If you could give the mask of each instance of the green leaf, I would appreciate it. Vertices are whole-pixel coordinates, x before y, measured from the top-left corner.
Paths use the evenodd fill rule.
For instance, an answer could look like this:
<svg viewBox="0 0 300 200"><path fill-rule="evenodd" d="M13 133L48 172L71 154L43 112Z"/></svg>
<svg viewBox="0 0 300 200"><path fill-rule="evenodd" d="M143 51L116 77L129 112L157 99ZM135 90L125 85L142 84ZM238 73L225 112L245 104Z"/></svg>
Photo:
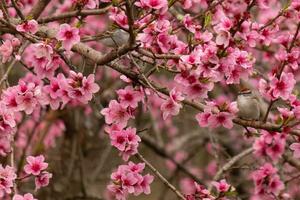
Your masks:
<svg viewBox="0 0 300 200"><path fill-rule="evenodd" d="M212 15L210 11L209 11L205 13L204 23L204 27L206 27L210 25L212 19Z"/></svg>
<svg viewBox="0 0 300 200"><path fill-rule="evenodd" d="M291 0L288 0L286 4L283 6L283 10L284 12L288 9L291 4Z"/></svg>
<svg viewBox="0 0 300 200"><path fill-rule="evenodd" d="M83 22L84 21L79 20L76 24L75 26L76 28L80 28L82 26Z"/></svg>
<svg viewBox="0 0 300 200"><path fill-rule="evenodd" d="M225 196L236 196L238 194L236 190L232 190L234 191L229 191L225 193Z"/></svg>
<svg viewBox="0 0 300 200"><path fill-rule="evenodd" d="M119 1L117 0L112 0L113 7L114 6L118 6L119 5Z"/></svg>

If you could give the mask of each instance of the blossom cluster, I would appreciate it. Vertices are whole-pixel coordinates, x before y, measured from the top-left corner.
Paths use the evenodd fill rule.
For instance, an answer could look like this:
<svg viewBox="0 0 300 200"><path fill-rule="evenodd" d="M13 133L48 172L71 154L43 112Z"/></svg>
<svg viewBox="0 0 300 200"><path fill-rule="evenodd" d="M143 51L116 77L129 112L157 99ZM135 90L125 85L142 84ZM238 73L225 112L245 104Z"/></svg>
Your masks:
<svg viewBox="0 0 300 200"><path fill-rule="evenodd" d="M216 198L211 194L209 190L205 188L205 186L197 184L198 183L194 182L194 192L191 194L187 194L186 196L186 200L195 200L200 199L211 200L215 200Z"/></svg>
<svg viewBox="0 0 300 200"><path fill-rule="evenodd" d="M8 165L4 167L1 164L0 167L0 174L1 176L0 181L1 179L0 186L0 197L4 197L5 195L5 193L11 194L12 190L13 185L14 187L14 182L17 177L17 175L16 175L13 167L9 166Z"/></svg>
<svg viewBox="0 0 300 200"><path fill-rule="evenodd" d="M44 170L48 167L48 163L44 162L44 158L41 154L40 156L32 157L34 156L28 156L26 159L27 163L24 167L24 171L27 175L19 179L25 179L31 176L32 174L35 178L35 180L36 190L37 190L48 185L49 181L52 176L52 174ZM0 164L0 197L5 199L6 195L12 193L12 189L16 183L15 182L17 178L17 175L14 168L8 165L4 167ZM19 194L14 194L13 199L14 200L36 200L31 193L28 193L23 196Z"/></svg>
<svg viewBox="0 0 300 200"><path fill-rule="evenodd" d="M123 160L127 161L131 155L135 155L137 153L138 149L139 141L140 143L141 139L136 133L136 130L137 129L128 127L128 128L121 130L112 130L109 134L110 139L111 141L111 145L117 148L122 156Z"/></svg>
<svg viewBox="0 0 300 200"><path fill-rule="evenodd" d="M21 44L20 40L18 38L12 37L7 39L6 39L0 47L0 52L2 59L2 63L7 63L5 62L10 61L13 54L13 53L17 51Z"/></svg>
<svg viewBox="0 0 300 200"><path fill-rule="evenodd" d="M52 174L44 170L48 168L48 163L44 162L45 159L43 155L40 155L35 157L31 156L28 156L26 159L27 163L24 167L24 170L27 175L31 175L35 176L35 180L36 190L46 186L50 183L49 182L50 178L52 178Z"/></svg>
<svg viewBox="0 0 300 200"><path fill-rule="evenodd" d="M273 160L273 161L277 161L280 158L284 152L286 141L286 135L283 133L262 131L260 137L256 139L253 145L254 151L255 154L260 157L267 156Z"/></svg>
<svg viewBox="0 0 300 200"><path fill-rule="evenodd" d="M150 185L153 181L154 177L148 174L144 175L141 174L145 168L145 164L143 163L138 163L136 164L132 162L127 163L129 164L124 165L120 165L116 171L111 174L111 176L112 184L108 185L108 189L115 197L115 199L120 200L125 200L128 194L133 194L136 196L141 194L142 193L146 194L150 194Z"/></svg>
<svg viewBox="0 0 300 200"><path fill-rule="evenodd" d="M131 155L137 154L138 145L141 140L137 134L135 128L131 128L129 127L125 129L129 119L134 117L133 115L134 109L138 108L138 103L143 100L143 96L140 91L133 88L129 86L125 87L127 88L117 90L118 98L119 102L115 100L110 101L109 107L101 110L101 114L105 116L105 121L107 124L106 130L109 135L111 141L111 145L117 148L120 152L120 154L125 161L127 161Z"/></svg>
<svg viewBox="0 0 300 200"><path fill-rule="evenodd" d="M262 198L267 199L272 199L272 195L277 195L284 189L284 185L279 176L277 173L277 169L273 167L271 163L266 163L258 169L252 173L252 178L254 182L255 186L255 194Z"/></svg>
<svg viewBox="0 0 300 200"><path fill-rule="evenodd" d="M201 127L206 127L208 126L214 128L219 127L217 126L222 126L229 129L233 127L232 119L233 119L238 110L237 109L236 102L232 102L230 103L226 101L227 100L222 97L221 97L215 101L207 102L205 107L204 112L200 113L196 115L196 118L198 122Z"/></svg>

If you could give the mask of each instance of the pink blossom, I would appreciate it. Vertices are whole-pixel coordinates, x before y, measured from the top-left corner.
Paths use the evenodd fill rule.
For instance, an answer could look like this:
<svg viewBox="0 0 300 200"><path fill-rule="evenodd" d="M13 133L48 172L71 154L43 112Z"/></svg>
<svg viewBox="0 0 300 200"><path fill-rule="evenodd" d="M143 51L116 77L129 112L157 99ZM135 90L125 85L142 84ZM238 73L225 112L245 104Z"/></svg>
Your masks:
<svg viewBox="0 0 300 200"><path fill-rule="evenodd" d="M48 172L43 172L35 178L35 182L36 190L42 188L40 187L44 187L48 186L49 182L52 177L52 174Z"/></svg>
<svg viewBox="0 0 300 200"><path fill-rule="evenodd" d="M189 194L185 195L187 200L196 200L200 198L200 199L207 200L215 200L216 198L212 196L208 189L205 188L205 186L197 184L195 181L193 185L194 189L194 190L192 194Z"/></svg>
<svg viewBox="0 0 300 200"><path fill-rule="evenodd" d="M129 194L133 194L136 196L142 193L146 194L150 194L150 185L153 181L154 177L148 174L144 175L140 174L143 172L143 168L139 170L131 167L134 166L145 166L141 163L135 164L131 162L130 161L128 165L120 165L117 170L113 172L111 176L112 182L109 186L108 184L108 189L115 197L115 199L120 200L125 200L128 195Z"/></svg>
<svg viewBox="0 0 300 200"><path fill-rule="evenodd" d="M270 3L275 1L270 0L258 0L257 3L260 9L268 9L270 4L272 4Z"/></svg>
<svg viewBox="0 0 300 200"><path fill-rule="evenodd" d="M189 55L185 55L181 56L181 61L182 59L183 63L186 63L192 65L199 64L200 62L200 57L201 56L197 55L197 53L192 53Z"/></svg>
<svg viewBox="0 0 300 200"><path fill-rule="evenodd" d="M79 42L80 42L79 30L76 28L72 27L68 24L61 24L58 32L56 36L56 38L60 41L62 41L62 44L63 48L67 50L67 51L71 50L72 46Z"/></svg>
<svg viewBox="0 0 300 200"><path fill-rule="evenodd" d="M269 46L274 38L275 38L275 34L278 30L279 29L278 25L276 25L272 27L268 27L264 29L263 29L260 35L260 39L263 44Z"/></svg>
<svg viewBox="0 0 300 200"><path fill-rule="evenodd" d="M23 196L18 194L14 195L12 200L38 200L34 198L32 194L28 193Z"/></svg>
<svg viewBox="0 0 300 200"><path fill-rule="evenodd" d="M90 75L87 76L89 77L83 77L82 83L82 87L84 95L84 102L90 101L91 100L93 96L92 95L96 93L100 90L100 88L96 82L95 84L95 78L94 74L90 74Z"/></svg>
<svg viewBox="0 0 300 200"><path fill-rule="evenodd" d="M15 100L17 104L18 111L25 111L26 114L31 114L38 104L41 96L41 90L40 86L36 86L34 82L25 83L25 81L21 80L20 80L18 85L16 89L17 89L18 95L15 99Z"/></svg>
<svg viewBox="0 0 300 200"><path fill-rule="evenodd" d="M208 80L207 81L207 82L200 83L196 83L188 85L185 92L186 92L186 94L189 99L206 98L207 98L207 93L213 89L214 85L213 83Z"/></svg>
<svg viewBox="0 0 300 200"><path fill-rule="evenodd" d="M290 149L293 150L293 156L296 158L300 158L300 143L294 143L290 145Z"/></svg>
<svg viewBox="0 0 300 200"><path fill-rule="evenodd" d="M219 45L224 45L222 46L227 47L229 44L230 38L230 34L229 32L224 30L220 30L219 32L218 30L218 34L216 38L216 44Z"/></svg>
<svg viewBox="0 0 300 200"><path fill-rule="evenodd" d="M42 171L46 169L48 167L48 163L44 162L45 159L43 155L40 155L35 157L31 156L28 156L26 159L27 163L24 167L24 171L28 174L32 174L36 176L40 175Z"/></svg>
<svg viewBox="0 0 300 200"><path fill-rule="evenodd" d="M133 172L140 173L144 170L145 166L145 163L138 163L136 164L130 161L129 160L128 165L129 169Z"/></svg>
<svg viewBox="0 0 300 200"><path fill-rule="evenodd" d="M273 160L275 161L279 159L277 158L280 158L284 151L285 145L285 136L280 134L281 133L273 132L262 131L261 136L255 140L254 144L253 145L254 151L257 156L268 156Z"/></svg>
<svg viewBox="0 0 300 200"><path fill-rule="evenodd" d="M170 50L171 46L171 39L169 35L167 33L163 32L163 33L158 34L157 39L157 41L156 39L158 45L160 48L160 50L164 53L166 53Z"/></svg>
<svg viewBox="0 0 300 200"><path fill-rule="evenodd" d="M121 153L120 153L122 156L124 160L128 160L129 157L137 153L137 148L141 140L139 136L136 133L136 129L134 128L128 128L124 130L119 130L113 131L109 134L111 141L112 146L116 147Z"/></svg>
<svg viewBox="0 0 300 200"><path fill-rule="evenodd" d="M293 49L289 54L288 52L287 59L288 64L293 70L297 70L298 68L298 60L300 56L300 51L298 50Z"/></svg>
<svg viewBox="0 0 300 200"><path fill-rule="evenodd" d="M93 9L96 8L97 4L97 1L93 0L88 0L84 1L78 0L72 0L72 3L76 4L81 7L83 8L84 7L89 9Z"/></svg>
<svg viewBox="0 0 300 200"><path fill-rule="evenodd" d="M218 182L214 181L213 183L212 181L213 186L215 186L218 192L223 193L227 192L230 188L231 186L227 183L225 179L223 179Z"/></svg>
<svg viewBox="0 0 300 200"><path fill-rule="evenodd" d="M180 102L184 100L185 98L182 93L182 92L177 89L178 88L173 88L170 92L169 97L170 95L170 97L173 101Z"/></svg>
<svg viewBox="0 0 300 200"><path fill-rule="evenodd" d="M13 186L15 180L17 176L16 176L14 168L9 166L5 166L5 169L0 163L0 189L5 191L6 193L10 194L12 190L11 190Z"/></svg>
<svg viewBox="0 0 300 200"><path fill-rule="evenodd" d="M141 183L140 181L140 185L142 189L142 193L145 193L143 194L149 195L151 193L150 184L153 182L154 178L154 177L148 174L144 176L143 175L143 179Z"/></svg>
<svg viewBox="0 0 300 200"><path fill-rule="evenodd" d="M70 75L68 79L67 80L68 85L65 88L68 93L68 96L72 99L77 100L80 102L85 104L92 99L92 95L97 92L99 91L100 87L95 83L95 79L93 74L92 74L87 77L83 76L82 73L77 73L73 71L70 71Z"/></svg>
<svg viewBox="0 0 300 200"><path fill-rule="evenodd" d="M33 111L38 102L37 101L34 96L34 93L30 92L28 92L23 95L18 96L16 100L16 101L18 105L18 109L20 110L24 110L26 114L31 114Z"/></svg>
<svg viewBox="0 0 300 200"><path fill-rule="evenodd" d="M16 30L20 32L24 32L34 34L38 31L38 24L36 20L33 19L31 20L26 21L21 24L16 26Z"/></svg>
<svg viewBox="0 0 300 200"><path fill-rule="evenodd" d="M143 6L147 6L146 7L158 10L163 8L167 7L167 1L165 0L140 0L140 4Z"/></svg>
<svg viewBox="0 0 300 200"><path fill-rule="evenodd" d="M0 118L1 116L0 123L0 135L3 136L8 136L6 135L12 134L13 129L15 128L16 124L14 113L13 113L9 110L8 110L4 104L0 103Z"/></svg>
<svg viewBox="0 0 300 200"><path fill-rule="evenodd" d="M222 126L226 128L231 129L233 127L233 123L232 121L233 117L230 113L224 112L219 112L219 113L212 115L208 118L208 121L210 125L210 127L215 128L221 125Z"/></svg>
<svg viewBox="0 0 300 200"><path fill-rule="evenodd" d="M21 45L21 41L17 38L12 38L11 41L13 47L15 48L20 46Z"/></svg>
<svg viewBox="0 0 300 200"><path fill-rule="evenodd" d="M117 93L119 97L120 104L126 108L128 107L135 108L138 106L138 102L140 102L143 98L143 96L140 91L134 90L132 87L128 86L124 89L119 89L117 92Z"/></svg>
<svg viewBox="0 0 300 200"><path fill-rule="evenodd" d="M156 24L154 26L154 30L160 33L162 32L166 32L167 31L171 28L171 24L169 20L163 19L159 20L158 20Z"/></svg>
<svg viewBox="0 0 300 200"><path fill-rule="evenodd" d="M137 35L137 39L140 41L142 46L144 47L151 48L151 44L154 42L155 38L155 26L150 24L149 26L144 29L142 33L140 33Z"/></svg>
<svg viewBox="0 0 300 200"><path fill-rule="evenodd" d="M271 79L270 86L272 91L272 95L276 98L277 98L281 97L282 99L287 100L289 97L293 89L296 82L292 73L287 73L283 72L280 78L281 79L274 77Z"/></svg>
<svg viewBox="0 0 300 200"><path fill-rule="evenodd" d="M200 127L205 127L209 126L209 119L212 114L213 113L207 112L201 112L203 113L198 113L196 116L196 120L197 120Z"/></svg>
<svg viewBox="0 0 300 200"><path fill-rule="evenodd" d="M252 179L254 180L255 188L255 194L256 194L263 198L273 194L278 195L280 191L284 189L284 185L277 174L277 169L273 167L270 163L267 163L261 167L257 170L252 173Z"/></svg>
<svg viewBox="0 0 300 200"><path fill-rule="evenodd" d="M59 106L59 102L61 97L62 97L63 93L62 88L67 87L67 83L65 78L62 74L58 74L57 78L54 77L50 79L50 84L45 86L44 87L44 91L48 93L51 99L52 100L58 100L58 106ZM53 106L53 107L51 106L53 108L51 109L59 108L55 106ZM54 101L50 101L53 102L55 102ZM51 103L49 104L51 105Z"/></svg>
<svg viewBox="0 0 300 200"><path fill-rule="evenodd" d="M174 101L170 98L167 100L163 103L162 102L161 109L162 113L163 111L163 119L165 120L167 119L169 115L175 116L178 115L179 112L182 107L182 105Z"/></svg>
<svg viewBox="0 0 300 200"><path fill-rule="evenodd" d="M122 131L115 131L110 134L111 144L119 150L122 151L124 151L126 147L127 141L127 137L126 133L123 132L125 131L120 130Z"/></svg>
<svg viewBox="0 0 300 200"><path fill-rule="evenodd" d="M53 53L53 49L49 44L43 43L35 43L37 44L33 44L34 50L35 51L34 55L38 58L46 57L48 60L52 60L51 59Z"/></svg>
<svg viewBox="0 0 300 200"><path fill-rule="evenodd" d="M124 28L128 28L128 21L127 16L124 11L116 7L112 7L110 10L110 13L109 18L115 22L120 26Z"/></svg>
<svg viewBox="0 0 300 200"><path fill-rule="evenodd" d="M116 123L127 124L127 121L132 117L128 110L123 107L120 103L115 100L113 100L109 102L108 108L105 108L101 110L101 114L105 116L105 122L108 124Z"/></svg>
<svg viewBox="0 0 300 200"><path fill-rule="evenodd" d="M279 107L277 108L278 110L281 114L284 121L287 120L291 119L295 116L294 115L293 111L290 110L286 108L281 108Z"/></svg>
<svg viewBox="0 0 300 200"><path fill-rule="evenodd" d="M276 98L274 97L273 96L272 91L270 86L267 82L266 80L262 79L260 79L258 87L259 91L266 99L271 100Z"/></svg>
<svg viewBox="0 0 300 200"><path fill-rule="evenodd" d="M237 107L236 102L228 102L226 99L221 96L214 101L207 101L207 104L204 109L204 112L196 115L196 118L198 122L201 127L206 127L208 126L212 128L215 128L221 125L222 126L229 129L233 127L233 124L232 120L237 112L238 111Z"/></svg>
<svg viewBox="0 0 300 200"><path fill-rule="evenodd" d="M186 29L188 29L190 32L195 33L196 31L196 23L194 23L192 17L191 18L190 14L186 14L183 18L183 23Z"/></svg>
<svg viewBox="0 0 300 200"><path fill-rule="evenodd" d="M0 54L2 58L2 62L5 63L8 61L9 61L10 58L13 52L13 46L10 40L5 40L1 46L0 47Z"/></svg>

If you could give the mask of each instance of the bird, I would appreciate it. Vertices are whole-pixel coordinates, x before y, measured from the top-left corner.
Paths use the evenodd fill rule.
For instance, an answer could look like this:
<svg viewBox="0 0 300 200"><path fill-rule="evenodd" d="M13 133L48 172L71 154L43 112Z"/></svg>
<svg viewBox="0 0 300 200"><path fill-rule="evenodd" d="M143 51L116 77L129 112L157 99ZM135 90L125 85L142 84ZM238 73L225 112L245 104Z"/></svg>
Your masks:
<svg viewBox="0 0 300 200"><path fill-rule="evenodd" d="M241 79L239 88L240 88L237 99L237 106L240 111L238 112L238 116L243 119L246 120L258 120L263 121L267 112L268 108L268 104L261 95L257 89L257 87L253 86L250 81L245 79ZM259 109L256 108L258 107Z"/></svg>
<svg viewBox="0 0 300 200"><path fill-rule="evenodd" d="M262 118L263 113L260 106L260 101L258 97L249 89L245 89L244 87L239 93L237 99L238 115L241 119L248 120L258 120Z"/></svg>
<svg viewBox="0 0 300 200"><path fill-rule="evenodd" d="M129 38L129 33L121 29L115 29L111 35L104 38L100 40L102 44L103 44L108 47L117 48L115 47L120 47L128 42Z"/></svg>

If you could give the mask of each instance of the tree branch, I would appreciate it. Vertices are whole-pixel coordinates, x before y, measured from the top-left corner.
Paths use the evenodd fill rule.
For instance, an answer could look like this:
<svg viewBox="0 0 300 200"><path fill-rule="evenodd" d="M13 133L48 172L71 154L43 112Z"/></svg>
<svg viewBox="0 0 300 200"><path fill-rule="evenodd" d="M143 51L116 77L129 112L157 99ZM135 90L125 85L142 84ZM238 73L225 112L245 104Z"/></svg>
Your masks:
<svg viewBox="0 0 300 200"><path fill-rule="evenodd" d="M176 189L171 183L169 183L167 179L162 176L158 170L151 164L139 153L137 153L137 158L146 164L147 167L150 168L150 169L161 181L175 193L178 197L179 198L183 200L187 200L186 199L183 194Z"/></svg>
<svg viewBox="0 0 300 200"><path fill-rule="evenodd" d="M38 22L41 23L46 23L59 20L66 19L79 16L84 17L92 15L100 15L106 13L111 7L109 6L101 9L85 10L80 10L68 12L60 14L44 17L39 19Z"/></svg>

